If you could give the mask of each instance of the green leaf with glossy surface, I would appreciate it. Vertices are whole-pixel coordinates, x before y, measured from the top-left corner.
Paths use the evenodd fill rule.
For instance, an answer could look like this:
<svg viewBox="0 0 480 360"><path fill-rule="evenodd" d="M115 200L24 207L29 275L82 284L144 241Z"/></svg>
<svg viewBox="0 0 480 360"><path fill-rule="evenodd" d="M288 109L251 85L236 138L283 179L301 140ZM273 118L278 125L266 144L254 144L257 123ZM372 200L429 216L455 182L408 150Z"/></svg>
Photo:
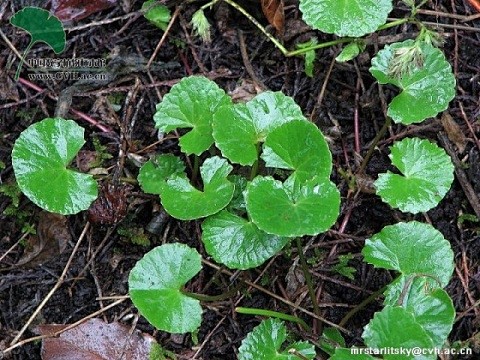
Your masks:
<svg viewBox="0 0 480 360"><path fill-rule="evenodd" d="M280 92L267 91L256 96L251 100L245 104L236 104L232 106L223 106L214 114L213 131L216 146L221 150L223 155L233 162L243 165L251 165L257 160L258 156L257 144L263 142L269 133L282 124L295 120L306 120L303 115L299 106L295 103L293 99Z"/></svg>
<svg viewBox="0 0 480 360"><path fill-rule="evenodd" d="M74 171L67 168L84 143L84 129L71 120L66 120L59 118L48 118L30 126L24 130L14 144L12 155L12 162L17 182L20 189L30 200L40 207L50 212L62 214L74 214L87 209L98 196L97 184L92 176Z"/></svg>
<svg viewBox="0 0 480 360"><path fill-rule="evenodd" d="M207 158L200 168L200 172L204 187L202 192L192 186L185 174L170 176L161 190L161 202L167 212L172 216L178 219L185 220L190 220L205 217L217 213L229 204L233 196L235 186L227 178L228 174L232 171L232 166L224 159L217 157Z"/></svg>
<svg viewBox="0 0 480 360"><path fill-rule="evenodd" d="M329 229L335 222L339 214L340 196L336 186L328 180L316 179L306 182L293 190L271 177L263 177L257 176L247 187L245 198L248 212L252 220L259 228L267 233L290 237L308 235L316 235Z"/></svg>
<svg viewBox="0 0 480 360"><path fill-rule="evenodd" d="M143 3L141 10L145 12L144 17L157 27L164 31L165 31L171 18L170 10L164 5L159 5L156 0L148 0Z"/></svg>
<svg viewBox="0 0 480 360"><path fill-rule="evenodd" d="M57 55L65 50L66 37L62 22L48 11L37 7L26 7L16 13L10 20L11 24L24 30L30 34L31 38L30 44L28 46L29 49L35 42L44 42L52 48Z"/></svg>
<svg viewBox="0 0 480 360"><path fill-rule="evenodd" d="M161 194L162 189L164 186L167 179L174 175L182 175L185 170L185 165L179 158L171 154L163 154L153 158L145 163L141 168L138 177L138 181L144 192L154 194Z"/></svg>
<svg viewBox="0 0 480 360"><path fill-rule="evenodd" d="M201 258L197 251L183 244L174 243L159 246L150 251L140 260L136 264L130 273L128 281L130 298L140 312L152 325L161 330L173 333L193 332L200 326L202 310L199 301L183 294L181 288L201 270Z"/></svg>
<svg viewBox="0 0 480 360"><path fill-rule="evenodd" d="M400 272L404 275L414 275L419 274L428 275L437 279L443 288L448 284L454 269L453 252L449 243L438 230L428 224L413 221L411 222L401 222L394 225L386 226L378 233L366 240L362 253L366 261L377 267L392 270L396 270Z"/></svg>
<svg viewBox="0 0 480 360"><path fill-rule="evenodd" d="M267 167L271 167L292 170L294 171L293 175L298 181L303 182L310 180L315 177L327 179L330 177L332 166L332 157L327 143L323 135L315 125L306 121L293 121L284 124L273 131L267 136L264 146L262 157Z"/></svg>
<svg viewBox="0 0 480 360"><path fill-rule="evenodd" d="M403 175L390 172L380 174L374 184L378 195L387 203L393 207L398 208L402 211L412 213L425 212L436 206L449 190L454 179L454 167L450 158L443 149L428 141L417 138L407 138L394 144L391 148L390 159Z"/></svg>
<svg viewBox="0 0 480 360"><path fill-rule="evenodd" d="M321 31L327 33L335 34L339 36L345 36L360 37L366 34L376 31L379 26L385 24L388 15L392 9L392 0L300 0L300 8L303 20L313 28Z"/></svg>
<svg viewBox="0 0 480 360"><path fill-rule="evenodd" d="M292 344L282 351L281 348L287 337L287 333L286 328L283 322L277 319L268 319L263 321L249 333L243 341L239 349L239 360L299 360L298 356L292 354L292 349L301 354L305 358L311 360L316 356L314 346L306 342L299 342Z"/></svg>
<svg viewBox="0 0 480 360"><path fill-rule="evenodd" d="M248 183L247 179L242 176L238 175L231 175L227 178L235 185L235 190L232 199L226 208L229 212L233 213L242 214L246 213L246 206L244 196L244 192Z"/></svg>
<svg viewBox="0 0 480 360"><path fill-rule="evenodd" d="M400 305L414 315L416 322L420 324L432 340L434 346L438 348L442 348L452 328L455 317L455 310L451 299L447 293L442 289L434 287L439 285L431 282L429 278L421 277L417 277L412 281L407 281L407 276L402 276L389 286L386 293L385 305L396 306L401 295L402 297ZM409 288L405 290L405 286L409 286Z"/></svg>
<svg viewBox="0 0 480 360"><path fill-rule="evenodd" d="M393 84L401 89L401 93L394 98L389 105L387 114L397 123L409 124L423 121L425 119L436 115L447 108L449 103L455 97L455 78L451 67L442 51L427 43L420 43L417 51L419 59L416 61L406 58L402 61L408 70L399 76L392 75L392 66L397 58L409 52L413 54L415 42L411 39L403 42L385 46L372 60L371 73L381 84ZM419 66L410 66L416 62L420 62Z"/></svg>
<svg viewBox="0 0 480 360"><path fill-rule="evenodd" d="M222 211L219 213L211 216L204 221L202 225L202 239L205 245L206 251L218 262L223 264L232 269L246 269L256 267L260 265L280 251L290 240L289 238L268 234L259 229L255 224L227 211Z"/></svg>
<svg viewBox="0 0 480 360"><path fill-rule="evenodd" d="M212 81L204 77L196 76L191 76L182 79L179 83L173 86L168 94L165 95L162 102L157 105L157 110L154 116L154 120L159 131L166 132L180 128L187 128L192 130L180 137L179 143L183 152L187 154L194 154L199 155L210 147L214 141L212 135L212 123L213 115L221 105L231 105L231 99Z"/></svg>
<svg viewBox="0 0 480 360"><path fill-rule="evenodd" d="M406 353L400 354L388 354L383 355L383 359L388 360L405 360L409 359L422 360L435 360L436 356L434 353L433 344L431 340L420 324L416 322L414 317L410 312L399 306L387 306L381 311L376 313L371 321L366 325L362 336L367 346L375 349L388 348L403 349L406 351L417 348L425 349L433 351L431 355L416 355Z"/></svg>

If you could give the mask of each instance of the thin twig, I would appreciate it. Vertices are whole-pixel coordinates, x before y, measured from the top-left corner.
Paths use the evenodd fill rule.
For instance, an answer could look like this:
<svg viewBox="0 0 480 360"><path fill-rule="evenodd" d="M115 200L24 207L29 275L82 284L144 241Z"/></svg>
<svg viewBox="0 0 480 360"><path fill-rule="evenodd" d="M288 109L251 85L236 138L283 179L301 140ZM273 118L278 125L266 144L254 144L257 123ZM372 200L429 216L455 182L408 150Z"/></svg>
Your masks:
<svg viewBox="0 0 480 360"><path fill-rule="evenodd" d="M351 335L352 333L348 330L308 310L304 308L299 306L292 302L252 282L247 280L243 280L246 284L266 294L271 297L276 299L291 307L296 309L312 317L325 323L326 324L336 328L346 334ZM207 260L203 259L202 258L202 262L211 267L217 270L221 269L221 271L228 275L232 276L234 274L226 269L222 269L217 265ZM323 307L323 304L319 304L319 307ZM332 304L328 304L329 308Z"/></svg>
<svg viewBox="0 0 480 360"><path fill-rule="evenodd" d="M165 31L157 45L152 55L148 61L146 67L149 68L154 60L158 53L158 52L165 41L167 36L168 35L170 30L174 23L175 22L180 10L180 7L177 7L171 18Z"/></svg>
<svg viewBox="0 0 480 360"><path fill-rule="evenodd" d="M477 217L480 218L480 201L467 176L463 170L462 162L459 159L448 138L444 133L440 132L438 135L440 142L446 151L450 156L452 160L454 165L455 173L460 184L465 194Z"/></svg>
<svg viewBox="0 0 480 360"><path fill-rule="evenodd" d="M34 320L59 287L63 284L72 261L89 227L89 223L87 222L83 229L83 230L64 268L62 273L54 286L49 292L34 312L30 317L22 328L12 341L10 345L15 345Z"/></svg>
<svg viewBox="0 0 480 360"><path fill-rule="evenodd" d="M471 134L475 141L477 147L480 151L480 142L464 110L463 105L460 101L459 103L459 107L463 118Z"/></svg>
<svg viewBox="0 0 480 360"><path fill-rule="evenodd" d="M84 113L79 111L72 108L71 107L70 111L81 118L95 126L99 129L104 132L111 132L111 130L107 127L101 124L97 121ZM36 91L39 93L46 91L37 85L25 79L20 77L19 82ZM48 93L48 97L53 100L57 101L59 99L58 98Z"/></svg>
<svg viewBox="0 0 480 360"><path fill-rule="evenodd" d="M62 333L76 327L87 320L93 318L109 309L115 307L124 301L129 298L127 297L118 300L111 304L104 307L104 308L100 309L93 313L81 319L76 322L69 325L64 328L53 333L48 335L42 335L29 338L21 341L0 352L0 356L6 354L16 348L24 345L28 343L42 340L48 338L57 337Z"/></svg>
<svg viewBox="0 0 480 360"><path fill-rule="evenodd" d="M314 313L320 316L320 310L316 296L313 286L313 282L304 253L303 254L303 249L300 237L296 237L296 244L301 267L305 278L310 298L312 302Z"/></svg>
<svg viewBox="0 0 480 360"><path fill-rule="evenodd" d="M241 29L237 29L237 33L239 41L240 51L244 65L245 65L245 69L252 80L262 91L264 91L268 89L266 85L258 78L253 68L249 59L245 42L245 38L244 37L243 32Z"/></svg>
<svg viewBox="0 0 480 360"><path fill-rule="evenodd" d="M310 121L313 121L314 115L315 117L316 110L320 108L325 94L326 89L331 73L336 62L335 58L337 56L333 56L326 74L320 91L318 96L314 107L310 116Z"/></svg>
<svg viewBox="0 0 480 360"><path fill-rule="evenodd" d="M132 12L128 14L121 16L109 19L98 21L89 22L88 24L65 28L66 31L70 32L74 31L83 30L90 27L106 25L115 22L128 19L132 17L140 17L143 13L139 11L135 12Z"/></svg>

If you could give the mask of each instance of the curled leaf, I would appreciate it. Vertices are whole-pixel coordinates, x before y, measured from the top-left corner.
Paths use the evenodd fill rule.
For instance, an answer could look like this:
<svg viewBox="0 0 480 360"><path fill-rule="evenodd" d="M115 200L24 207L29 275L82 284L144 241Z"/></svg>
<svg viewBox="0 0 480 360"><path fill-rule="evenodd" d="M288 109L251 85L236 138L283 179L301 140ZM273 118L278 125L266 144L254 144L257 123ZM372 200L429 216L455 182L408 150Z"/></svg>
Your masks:
<svg viewBox="0 0 480 360"><path fill-rule="evenodd" d="M262 11L269 22L278 32L283 32L284 26L284 0L261 0Z"/></svg>

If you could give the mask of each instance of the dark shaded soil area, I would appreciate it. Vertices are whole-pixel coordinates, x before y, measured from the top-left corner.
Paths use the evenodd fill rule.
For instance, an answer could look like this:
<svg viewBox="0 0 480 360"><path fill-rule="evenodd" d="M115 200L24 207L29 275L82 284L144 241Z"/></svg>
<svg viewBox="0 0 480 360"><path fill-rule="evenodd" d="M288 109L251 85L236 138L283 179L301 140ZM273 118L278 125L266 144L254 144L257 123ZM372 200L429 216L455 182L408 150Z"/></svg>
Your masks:
<svg viewBox="0 0 480 360"><path fill-rule="evenodd" d="M458 314L448 341L475 349L471 359L480 359L480 307L480 225L471 204L479 199L467 196L457 177L447 195L437 207L425 214L409 215L392 209L366 188L380 173L393 168L388 157L388 147L395 140L414 135L442 144L437 136L445 132L439 116L416 126L392 125L378 145L362 176L366 185L364 191L350 190L345 174L355 174L385 118L383 107L397 92L392 86L379 87L368 71L371 58L385 43L414 37L418 30L412 25L404 25L381 32L355 61L342 64L333 62L341 47L318 50L313 79L304 74L302 57L284 57L243 15L223 4L205 12L212 25L211 43L205 43L192 33L189 21L202 2L184 5L154 60L151 72L143 68L117 68L114 81L80 90L73 96L72 107L92 117L112 131L105 131L70 112L68 116L86 129L86 149L104 154L98 177L101 184L112 184L115 173L130 184L125 192L118 195L127 208L126 217L116 224L91 224L67 271L65 283L56 291L23 335L23 340L35 335L35 324L73 323L107 306L113 300L101 298L127 295L127 277L136 261L156 245L177 241L193 246L208 260L200 238L200 222L179 222L171 218L164 219L158 197L144 194L134 180L139 170L138 163L155 153L179 153L175 135L159 141L152 119L156 105L171 86L187 75L204 74L228 92L245 97L263 88L282 92L294 98L304 112L328 137L334 161L333 179L342 194L341 214L332 230L316 237L303 237L323 318L338 324L348 312L395 277L395 273L375 269L363 262L360 252L367 237L400 220L416 220L430 223L450 241L455 254L456 271L447 289ZM216 295L243 281L256 283L230 299L206 304L197 343L188 335L173 335L154 330L128 300L97 315L108 322L118 321L153 335L163 347L177 354L178 359L234 360L242 339L261 319L235 313L235 306L261 307L300 316L313 325L316 333L306 334L291 325L295 337L317 341L322 326L320 322L275 297L271 293L304 309L313 310L305 283L290 275L299 271L297 250L293 245L257 269L232 273L204 263L202 272L187 286L193 292ZM25 197L7 196L4 190L0 196L0 350L5 349L58 280L80 235L88 222L86 213L68 217L68 228L72 237L63 253L50 254L44 264L14 265L23 257L29 238L28 232L37 226L40 210ZM12 80L18 61L11 46L22 52L28 45L29 37L8 24L8 20L24 3L8 0L0 6L0 29L11 44L0 42L0 184L15 184L11 156L13 144L21 132L31 124L53 115L57 104L55 98L73 81L31 80L41 91ZM451 17L422 14L421 19L438 24L445 39L444 50L457 78L457 95L447 111L462 130L467 143L462 152L449 140L476 195L480 194L480 55L480 17L464 22ZM130 0L67 26L67 49L60 57L124 59L136 59L144 66L152 55L163 33L149 23L140 13L141 1ZM332 40L332 36L303 30L297 23L300 15L296 1L286 1L287 49L315 35L321 41ZM346 336L348 345L361 345L362 329L381 307L382 299L378 298L349 320L346 326L353 336ZM476 13L465 1L428 1L423 9L467 16ZM10 359L40 359L41 342L30 342L6 354ZM341 254L353 254L349 265L357 269L352 281L332 270ZM38 43L28 57L47 58L54 56L48 46ZM257 3L245 1L245 7L266 26L266 22ZM402 2L395 2L397 6L390 16L403 17L407 12ZM247 59L242 58L239 37L244 39ZM24 66L20 77L28 79L28 68ZM355 149L355 134L359 140L360 154ZM358 132L354 126L354 118L359 120Z"/></svg>

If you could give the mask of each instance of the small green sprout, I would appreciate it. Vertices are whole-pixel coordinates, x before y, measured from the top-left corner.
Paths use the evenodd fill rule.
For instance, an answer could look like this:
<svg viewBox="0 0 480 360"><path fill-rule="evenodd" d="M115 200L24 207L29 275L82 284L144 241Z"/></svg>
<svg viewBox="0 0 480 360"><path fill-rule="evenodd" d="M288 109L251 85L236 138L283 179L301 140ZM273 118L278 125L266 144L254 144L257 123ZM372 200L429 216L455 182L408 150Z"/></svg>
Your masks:
<svg viewBox="0 0 480 360"><path fill-rule="evenodd" d="M210 30L211 26L206 17L205 16L203 9L198 9L193 15L191 21L192 26L197 35L200 36L203 41L207 43L211 41L211 37Z"/></svg>

